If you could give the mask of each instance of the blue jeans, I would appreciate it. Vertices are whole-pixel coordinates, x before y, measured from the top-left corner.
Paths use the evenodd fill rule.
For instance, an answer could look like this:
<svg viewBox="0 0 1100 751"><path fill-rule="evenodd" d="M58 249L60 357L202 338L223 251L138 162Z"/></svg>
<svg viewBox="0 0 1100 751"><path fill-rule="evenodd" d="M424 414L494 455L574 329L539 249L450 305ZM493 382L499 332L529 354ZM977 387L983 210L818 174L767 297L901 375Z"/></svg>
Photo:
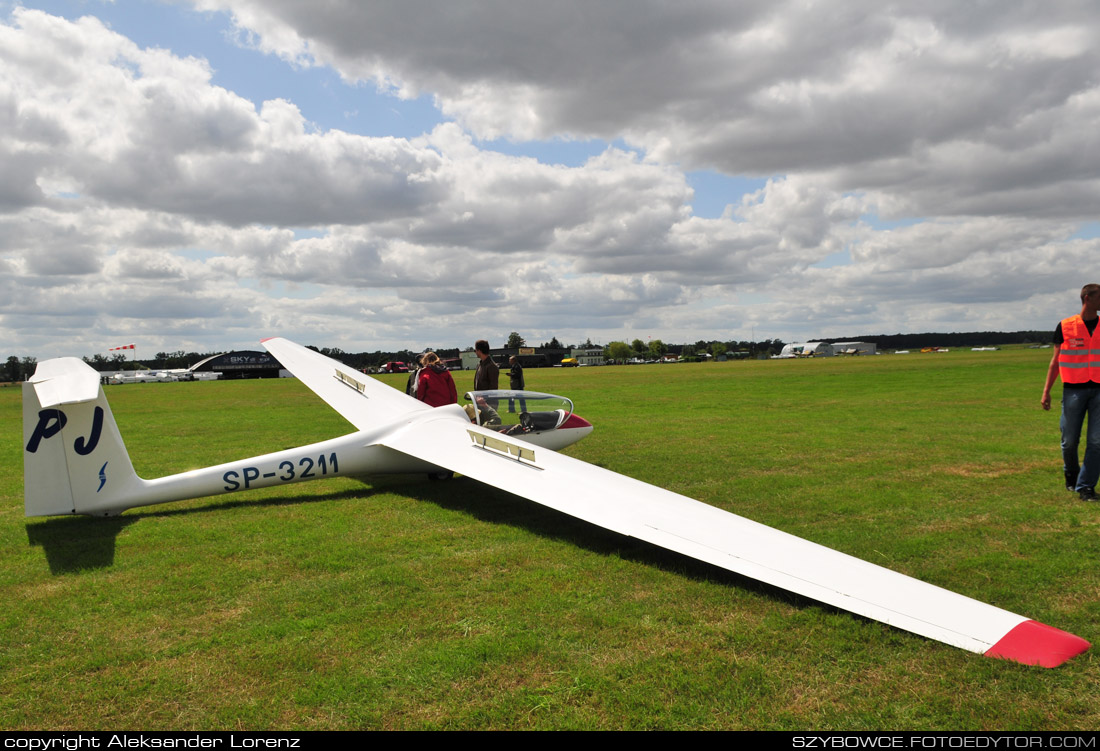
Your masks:
<svg viewBox="0 0 1100 751"><path fill-rule="evenodd" d="M1069 476L1077 473L1076 490L1095 487L1100 476L1100 388L1063 389L1061 431L1061 443L1065 473ZM1082 428L1086 415L1088 416L1088 427L1086 437L1086 445L1083 462L1078 463L1078 449Z"/></svg>

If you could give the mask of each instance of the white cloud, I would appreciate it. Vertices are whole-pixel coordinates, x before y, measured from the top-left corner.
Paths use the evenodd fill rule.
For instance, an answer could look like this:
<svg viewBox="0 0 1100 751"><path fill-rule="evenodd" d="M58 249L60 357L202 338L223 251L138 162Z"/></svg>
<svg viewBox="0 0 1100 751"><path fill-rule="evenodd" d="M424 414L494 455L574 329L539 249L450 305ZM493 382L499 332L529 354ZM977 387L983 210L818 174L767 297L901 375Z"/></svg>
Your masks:
<svg viewBox="0 0 1100 751"><path fill-rule="evenodd" d="M225 8L267 42L266 49L296 61L305 57L340 70L348 79L373 81L410 92L433 92L442 108L482 139L505 135L524 139L566 134L612 138L622 136L664 159L766 175L894 157L916 158L919 146L980 138L992 128L1011 129L1033 111L1062 107L1071 96L1094 89L1100 14L1090 5L1075 2L1001 3L993 13L948 3L911 2L886 5L868 0L841 3L603 2L475 2L459 5L437 2L326 3L322 8L284 1L211 0L203 6Z"/></svg>
<svg viewBox="0 0 1100 751"><path fill-rule="evenodd" d="M527 331L530 338L633 338L635 326L667 340L746 335L749 326L770 327L771 336L944 328L1044 328L1064 311L1098 241L1071 239L1100 203L1100 89L1095 79L1100 13L1090 5L1002 3L994 15L953 3L616 3L301 3L210 0L200 6L232 12L242 42L301 66L333 66L348 82L368 81L398 96L431 94L449 121L414 139L373 137L315 127L289 97L255 103L214 83L207 61L137 44L92 17L73 22L17 7L0 34L0 338L43 355L71 353L70 339L92 348L139 335L166 349L240 346L276 332L347 349L466 343L477 335ZM567 167L489 151L482 139L598 136L615 144L581 166ZM694 217L686 167L768 177L765 188L731 202L723 218ZM908 219L911 226L880 230L879 220Z"/></svg>

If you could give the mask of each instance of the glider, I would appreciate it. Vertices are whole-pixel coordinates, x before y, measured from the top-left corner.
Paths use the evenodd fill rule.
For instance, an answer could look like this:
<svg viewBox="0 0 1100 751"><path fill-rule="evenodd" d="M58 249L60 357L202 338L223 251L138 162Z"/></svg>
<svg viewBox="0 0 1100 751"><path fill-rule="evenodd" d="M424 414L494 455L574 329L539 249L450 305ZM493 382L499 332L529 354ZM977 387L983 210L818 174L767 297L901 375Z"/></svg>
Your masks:
<svg viewBox="0 0 1100 751"><path fill-rule="evenodd" d="M99 374L76 357L39 362L35 375L23 386L25 510L27 516L83 514L111 516L134 507L341 475L421 472L463 475L616 532L639 539L844 610L976 653L1051 668L1087 650L1091 644L1080 637L847 555L700 502L557 453L591 432L593 426L574 414L568 399L530 392L471 392L471 413L456 405L433 408L316 352L281 338L270 338L263 345L291 372L356 427L356 433L310 445L151 480L137 477L99 382ZM518 405L518 421L506 418Z"/></svg>

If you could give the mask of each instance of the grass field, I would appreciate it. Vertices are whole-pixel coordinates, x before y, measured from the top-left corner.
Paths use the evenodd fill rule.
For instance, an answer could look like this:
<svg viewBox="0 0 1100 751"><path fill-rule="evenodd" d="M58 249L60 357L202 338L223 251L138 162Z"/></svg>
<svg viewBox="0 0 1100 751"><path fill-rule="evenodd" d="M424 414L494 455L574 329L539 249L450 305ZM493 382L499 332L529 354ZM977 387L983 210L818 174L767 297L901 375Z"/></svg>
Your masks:
<svg viewBox="0 0 1100 751"><path fill-rule="evenodd" d="M1094 729L1100 727L1098 650L1051 671L992 660L841 612L569 518L466 479L431 484L422 478L333 479L132 511L114 519L23 518L19 389L0 388L0 597L0 729L656 728L661 729ZM1100 505L1083 504L1062 488L1057 415L1037 406L1050 350L1013 349L995 352L527 371L528 388L569 395L597 431L567 453L1097 641L1100 618ZM346 433L351 427L295 380L123 385L106 392L139 474L151 477L281 449Z"/></svg>

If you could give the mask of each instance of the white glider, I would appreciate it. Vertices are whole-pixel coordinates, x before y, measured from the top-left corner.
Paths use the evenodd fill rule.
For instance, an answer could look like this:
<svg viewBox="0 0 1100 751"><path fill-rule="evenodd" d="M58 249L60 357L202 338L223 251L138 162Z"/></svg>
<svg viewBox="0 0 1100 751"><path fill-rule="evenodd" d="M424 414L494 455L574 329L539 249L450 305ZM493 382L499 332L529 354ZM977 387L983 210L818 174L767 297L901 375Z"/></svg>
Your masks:
<svg viewBox="0 0 1100 751"><path fill-rule="evenodd" d="M332 476L417 472L455 472L616 532L636 538L848 611L970 651L1026 664L1054 667L1087 650L1091 644L1080 637L791 535L697 501L557 453L593 430L591 425L573 414L567 399L559 410L538 412L527 407L553 397L529 392L477 392L471 396L480 409L474 424L459 405L432 408L323 355L278 337L262 342L281 363L358 429L355 433L319 443L152 480L137 477L94 370L75 357L43 361L23 388L24 418L25 515L114 515L129 508ZM525 416L521 425L497 425L498 410L506 416L505 402Z"/></svg>

